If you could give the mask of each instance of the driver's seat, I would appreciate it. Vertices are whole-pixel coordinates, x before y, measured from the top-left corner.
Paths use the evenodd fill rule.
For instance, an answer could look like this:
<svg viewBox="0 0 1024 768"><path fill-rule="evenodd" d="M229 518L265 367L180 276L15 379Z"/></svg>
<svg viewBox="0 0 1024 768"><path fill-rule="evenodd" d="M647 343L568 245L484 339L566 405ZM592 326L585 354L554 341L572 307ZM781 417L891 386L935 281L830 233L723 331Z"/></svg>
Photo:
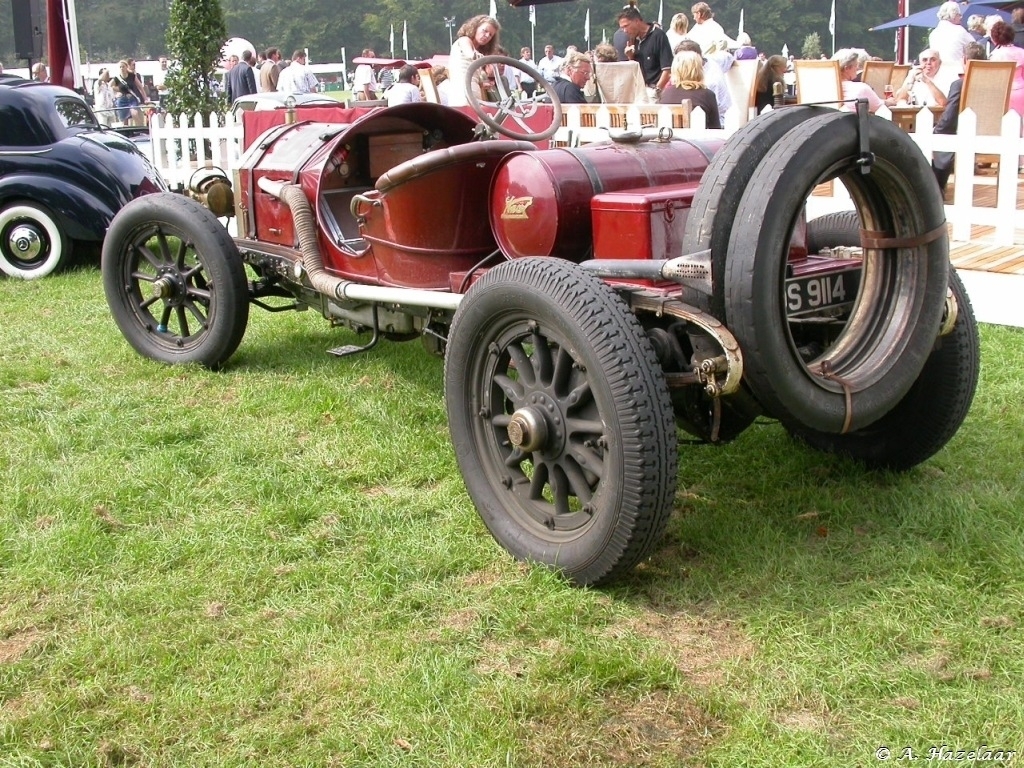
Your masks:
<svg viewBox="0 0 1024 768"><path fill-rule="evenodd" d="M511 152L537 150L532 142L508 140L487 140L438 149L414 157L392 168L377 179L374 191L363 196L355 209L361 237L370 244L382 281L389 284L425 288L450 288L450 273L469 270L498 248L489 223L489 193L492 177L500 161Z"/></svg>

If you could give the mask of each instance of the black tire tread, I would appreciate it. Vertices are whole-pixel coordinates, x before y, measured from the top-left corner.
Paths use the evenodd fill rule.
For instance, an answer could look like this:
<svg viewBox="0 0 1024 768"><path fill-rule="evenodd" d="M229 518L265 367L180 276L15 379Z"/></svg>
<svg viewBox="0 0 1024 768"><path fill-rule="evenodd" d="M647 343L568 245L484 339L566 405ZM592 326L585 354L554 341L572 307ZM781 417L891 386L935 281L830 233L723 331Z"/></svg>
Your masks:
<svg viewBox="0 0 1024 768"><path fill-rule="evenodd" d="M546 564L563 569L570 579L580 585L600 584L620 577L647 556L664 531L674 503L677 469L676 434L671 402L661 368L639 321L606 284L566 261L548 259L517 259L490 271L474 287L453 320L445 363L446 398L459 464L475 502L480 509L479 474L466 450L469 442L456 440L456 432L464 420L458 396L453 392L464 369L475 318L465 308L488 294L507 295L509 284L517 284L550 309L560 309L566 321L580 329L592 343L595 355L600 359L601 374L611 390L618 407L624 475L614 481L621 483L620 519L610 540L603 544L587 564L567 570L554 561ZM545 561L526 552L513 552L518 558ZM498 539L508 549L509 543Z"/></svg>
<svg viewBox="0 0 1024 768"><path fill-rule="evenodd" d="M950 285L958 305L957 321L951 334L939 338L920 375L907 395L887 414L872 425L846 435L831 434L809 429L799 424L783 423L791 435L817 450L845 456L876 470L906 471L932 457L952 439L968 415L980 376L980 342L977 324L968 295L955 269L950 267Z"/></svg>
<svg viewBox="0 0 1024 768"><path fill-rule="evenodd" d="M169 364L197 363L214 370L220 369L237 349L245 333L249 314L248 287L244 264L233 239L215 215L196 201L176 193L156 193L138 198L127 205L115 216L104 242L101 263L104 288L112 316L128 342L140 355ZM151 333L144 328L132 306L124 284L124 269L128 246L140 232L165 224L187 236L204 261L204 266L212 275L217 305L216 316L199 344L184 350L173 350L170 345L154 343Z"/></svg>

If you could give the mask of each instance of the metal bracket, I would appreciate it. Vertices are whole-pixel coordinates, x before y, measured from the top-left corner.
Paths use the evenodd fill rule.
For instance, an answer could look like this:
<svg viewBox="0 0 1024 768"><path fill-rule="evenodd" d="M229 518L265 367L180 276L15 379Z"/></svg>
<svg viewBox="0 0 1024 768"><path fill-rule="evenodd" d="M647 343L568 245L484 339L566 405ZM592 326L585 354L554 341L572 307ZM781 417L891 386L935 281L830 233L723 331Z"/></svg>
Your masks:
<svg viewBox="0 0 1024 768"><path fill-rule="evenodd" d="M354 355L368 350L376 346L380 338L380 334L378 316L378 305L372 305L373 325L372 329L373 333L371 340L365 345L344 345L328 350L329 354L339 357Z"/></svg>
<svg viewBox="0 0 1024 768"><path fill-rule="evenodd" d="M866 99L858 99L856 102L856 109L858 120L859 148L860 152L857 163L860 167L860 171L863 176L869 173L875 161L875 155L870 151L868 118L870 114L868 110L868 103Z"/></svg>

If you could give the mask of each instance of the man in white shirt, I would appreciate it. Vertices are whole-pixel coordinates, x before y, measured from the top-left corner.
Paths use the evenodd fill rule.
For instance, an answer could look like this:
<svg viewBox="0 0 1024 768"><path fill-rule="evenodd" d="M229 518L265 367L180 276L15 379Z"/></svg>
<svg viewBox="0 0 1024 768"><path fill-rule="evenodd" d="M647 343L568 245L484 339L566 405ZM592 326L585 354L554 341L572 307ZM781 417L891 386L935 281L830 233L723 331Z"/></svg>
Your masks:
<svg viewBox="0 0 1024 768"><path fill-rule="evenodd" d="M419 85L420 77L417 68L412 65L407 64L398 69L397 80L384 94L388 107L398 104L411 103L422 101L422 96Z"/></svg>
<svg viewBox="0 0 1024 768"><path fill-rule="evenodd" d="M553 45L549 44L545 46L545 54L537 63L536 67L545 80L551 83L557 76L563 64L563 59L555 55Z"/></svg>
<svg viewBox="0 0 1024 768"><path fill-rule="evenodd" d="M949 77L950 69L942 70L940 56L936 50L926 49L919 55L918 64L911 69L903 83L893 96L895 101L927 106L945 106L950 85L958 76Z"/></svg>
<svg viewBox="0 0 1024 768"><path fill-rule="evenodd" d="M356 68L353 77L353 93L357 99L366 100L374 100L377 98L376 93L379 88L372 65L368 64L359 64ZM364 49L361 54L365 58L376 58L375 52L371 49Z"/></svg>
<svg viewBox="0 0 1024 768"><path fill-rule="evenodd" d="M535 79L523 72L519 72L519 82L523 91L528 98L532 98L537 86ZM536 64L532 59L532 53L529 47L523 47L521 50L521 56L520 61L531 67L536 68Z"/></svg>
<svg viewBox="0 0 1024 768"><path fill-rule="evenodd" d="M698 2L692 6L691 11L694 23L688 30L687 37L700 45L703 53L707 52L712 43L725 39L730 47L735 47L735 41L729 39L720 23L714 20L710 6L705 2Z"/></svg>
<svg viewBox="0 0 1024 768"><path fill-rule="evenodd" d="M306 56L304 51L296 50L293 54L292 63L280 73L278 81L278 91L288 94L308 94L316 91L318 83L316 78L306 65Z"/></svg>

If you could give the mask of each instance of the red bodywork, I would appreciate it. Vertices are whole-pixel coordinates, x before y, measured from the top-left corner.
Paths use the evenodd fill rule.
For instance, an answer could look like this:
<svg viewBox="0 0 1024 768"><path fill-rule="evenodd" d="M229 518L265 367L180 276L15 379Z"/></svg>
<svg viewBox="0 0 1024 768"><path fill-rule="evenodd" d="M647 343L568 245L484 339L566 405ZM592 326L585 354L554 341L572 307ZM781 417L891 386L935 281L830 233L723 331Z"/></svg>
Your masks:
<svg viewBox="0 0 1024 768"><path fill-rule="evenodd" d="M704 171L721 142L657 141L629 144L601 144L572 149L539 150L530 143L504 140L474 141L476 121L461 112L421 102L354 114L350 123L303 122L272 127L249 147L238 175L240 239L298 249L298 237L288 205L259 187L260 179L300 184L315 213L324 267L333 275L368 284L461 292L468 288L466 277L499 251L507 258L550 256L579 262L589 258L663 259L678 256L689 203Z"/></svg>

